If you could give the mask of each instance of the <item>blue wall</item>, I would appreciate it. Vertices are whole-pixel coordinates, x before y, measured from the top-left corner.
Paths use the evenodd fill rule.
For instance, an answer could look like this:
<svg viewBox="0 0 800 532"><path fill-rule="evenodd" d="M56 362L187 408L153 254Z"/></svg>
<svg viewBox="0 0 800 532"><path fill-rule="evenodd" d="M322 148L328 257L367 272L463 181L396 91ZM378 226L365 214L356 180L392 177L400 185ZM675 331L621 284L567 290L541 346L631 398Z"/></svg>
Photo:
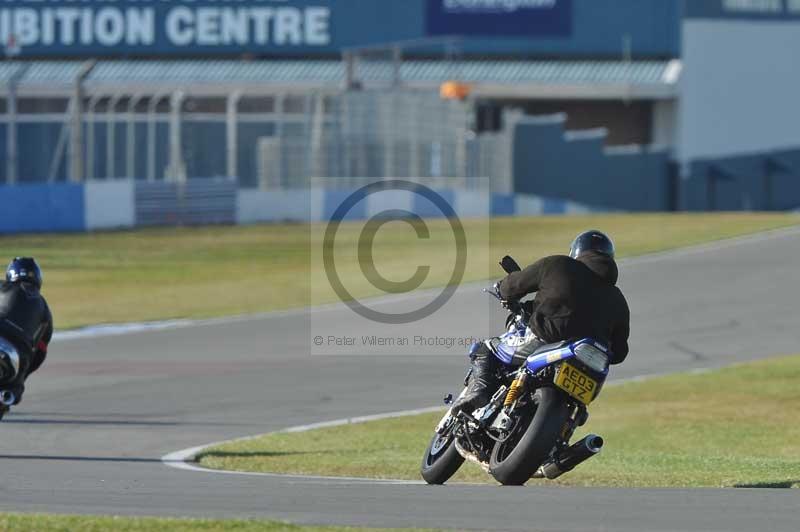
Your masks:
<svg viewBox="0 0 800 532"><path fill-rule="evenodd" d="M17 123L18 141L18 182L23 183L40 182L47 179L53 155L56 151L61 130L61 124L47 123ZM65 155L59 162L55 177L58 182L66 179L67 172L66 157L69 147L67 143L64 150Z"/></svg>
<svg viewBox="0 0 800 532"><path fill-rule="evenodd" d="M196 177L217 177L226 175L226 161L227 157L226 148L226 127L225 123L208 121L204 122L193 121L184 123L182 141L183 156L187 166L187 174ZM249 146L254 159L257 154L253 144Z"/></svg>
<svg viewBox="0 0 800 532"><path fill-rule="evenodd" d="M195 122L185 121L184 126L183 150L189 175L200 177L222 176L226 174L225 125L218 122ZM18 123L18 175L20 184L46 181L55 154L62 125L58 123L24 123ZM96 122L94 128L94 178L104 179L108 177L107 157L108 128L106 122ZM133 129L136 139L134 155L134 178L145 179L148 171L147 124L138 122ZM163 178L169 155L169 125L161 122L156 124L156 179ZM240 160L243 164L243 182L252 184L256 183L255 148L255 139L245 135L240 140ZM127 127L123 124L115 124L115 157L114 178L126 177L127 165ZM69 142L67 138L55 175L55 181L66 182L68 175ZM5 126L0 124L0 152L2 163L0 170L0 181L5 179ZM88 128L84 125L85 154L88 168ZM272 132L273 128L269 126L266 131Z"/></svg>
<svg viewBox="0 0 800 532"><path fill-rule="evenodd" d="M226 176L226 126L222 121L183 121L183 154L187 167L187 174L193 177L211 177ZM57 146L62 127L61 123L18 123L18 176L21 183L32 183L46 180ZM94 124L94 178L103 179L110 177L122 178L127 176L127 145L128 131L126 125L119 123L115 124L115 157L114 176L109 176L107 165L108 126L103 120ZM257 185L257 138L276 134L274 123L261 123L241 123L238 127L238 177L240 185L250 187ZM136 138L134 156L134 178L146 179L148 170L148 125L144 123L135 123L134 134ZM169 159L169 124L160 121L156 126L156 179L162 179ZM54 180L62 182L67 180L68 168L69 144L67 140L58 165ZM0 124L0 183L5 181L6 125ZM285 161L305 162L305 155L290 151L297 148L287 147L283 154ZM85 152L88 172L88 127L84 125Z"/></svg>
<svg viewBox="0 0 800 532"><path fill-rule="evenodd" d="M55 184L32 184L0 187L0 234L47 232L69 232L85 230L85 211L83 186L63 183Z"/></svg>
<svg viewBox="0 0 800 532"><path fill-rule="evenodd" d="M238 151L237 155L238 169L238 178L241 186L252 187L257 185L257 141L259 137L267 137L275 135L275 126L271 123L240 123L238 126ZM292 154L286 154L288 158Z"/></svg>
<svg viewBox="0 0 800 532"><path fill-rule="evenodd" d="M682 209L694 211L703 210L781 210L800 208L800 149L795 150L781 150L751 155L693 161L688 168L688 176L681 181L680 205Z"/></svg>
<svg viewBox="0 0 800 532"><path fill-rule="evenodd" d="M605 137L599 136L569 140L565 135L562 122L543 122L536 120L525 120L515 125L513 152L514 192L554 198L568 199L595 207L635 211L670 210L670 185L668 156L666 152L608 153L604 150Z"/></svg>

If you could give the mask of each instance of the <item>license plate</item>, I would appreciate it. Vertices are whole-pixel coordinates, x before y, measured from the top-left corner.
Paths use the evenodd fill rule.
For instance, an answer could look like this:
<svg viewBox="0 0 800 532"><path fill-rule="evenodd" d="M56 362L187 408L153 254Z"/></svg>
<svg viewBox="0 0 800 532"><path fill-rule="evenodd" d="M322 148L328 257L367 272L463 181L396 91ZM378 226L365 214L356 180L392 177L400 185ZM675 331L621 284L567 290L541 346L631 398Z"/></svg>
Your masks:
<svg viewBox="0 0 800 532"><path fill-rule="evenodd" d="M575 367L567 363L563 363L555 380L555 384L576 399L587 405L593 400L597 386L597 382Z"/></svg>

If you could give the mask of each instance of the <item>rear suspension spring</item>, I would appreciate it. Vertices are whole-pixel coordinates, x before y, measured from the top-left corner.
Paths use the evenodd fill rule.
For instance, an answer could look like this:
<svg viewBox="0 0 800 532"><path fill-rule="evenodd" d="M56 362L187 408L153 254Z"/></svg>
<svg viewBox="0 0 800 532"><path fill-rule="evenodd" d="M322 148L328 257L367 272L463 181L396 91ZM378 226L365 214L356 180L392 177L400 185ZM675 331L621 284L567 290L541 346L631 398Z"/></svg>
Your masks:
<svg viewBox="0 0 800 532"><path fill-rule="evenodd" d="M524 385L527 378L527 372L522 371L512 383L504 401L504 407L508 407L512 405L522 393L524 389Z"/></svg>

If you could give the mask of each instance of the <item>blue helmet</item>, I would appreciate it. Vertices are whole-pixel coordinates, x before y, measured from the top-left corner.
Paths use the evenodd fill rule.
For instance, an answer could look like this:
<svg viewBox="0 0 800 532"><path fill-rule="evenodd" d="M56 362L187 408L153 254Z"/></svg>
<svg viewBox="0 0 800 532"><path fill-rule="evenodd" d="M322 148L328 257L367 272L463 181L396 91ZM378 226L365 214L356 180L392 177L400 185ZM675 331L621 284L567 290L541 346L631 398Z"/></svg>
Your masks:
<svg viewBox="0 0 800 532"><path fill-rule="evenodd" d="M41 288L43 280L41 270L33 257L16 257L9 264L6 271L6 281L11 283L24 282L34 284L37 288Z"/></svg>
<svg viewBox="0 0 800 532"><path fill-rule="evenodd" d="M611 239L605 234L596 230L590 230L582 233L577 236L572 243L569 255L571 258L576 259L581 255L588 252L594 252L608 256L613 259L615 256L615 247Z"/></svg>

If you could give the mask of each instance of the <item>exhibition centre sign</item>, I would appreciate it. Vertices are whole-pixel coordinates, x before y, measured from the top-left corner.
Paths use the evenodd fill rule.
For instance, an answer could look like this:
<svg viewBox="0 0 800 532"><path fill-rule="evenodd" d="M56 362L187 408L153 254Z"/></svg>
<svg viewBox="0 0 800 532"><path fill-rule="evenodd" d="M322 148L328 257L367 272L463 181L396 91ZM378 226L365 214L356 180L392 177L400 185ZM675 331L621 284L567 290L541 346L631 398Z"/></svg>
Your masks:
<svg viewBox="0 0 800 532"><path fill-rule="evenodd" d="M20 52L69 55L82 52L134 54L141 53L177 53L207 49L227 49L243 51L297 47L308 49L325 46L331 43L331 9L329 5L306 4L281 0L254 0L244 1L228 0L206 1L178 0L107 0L103 1L35 0L5 0L0 3L0 42L7 47L17 47Z"/></svg>

